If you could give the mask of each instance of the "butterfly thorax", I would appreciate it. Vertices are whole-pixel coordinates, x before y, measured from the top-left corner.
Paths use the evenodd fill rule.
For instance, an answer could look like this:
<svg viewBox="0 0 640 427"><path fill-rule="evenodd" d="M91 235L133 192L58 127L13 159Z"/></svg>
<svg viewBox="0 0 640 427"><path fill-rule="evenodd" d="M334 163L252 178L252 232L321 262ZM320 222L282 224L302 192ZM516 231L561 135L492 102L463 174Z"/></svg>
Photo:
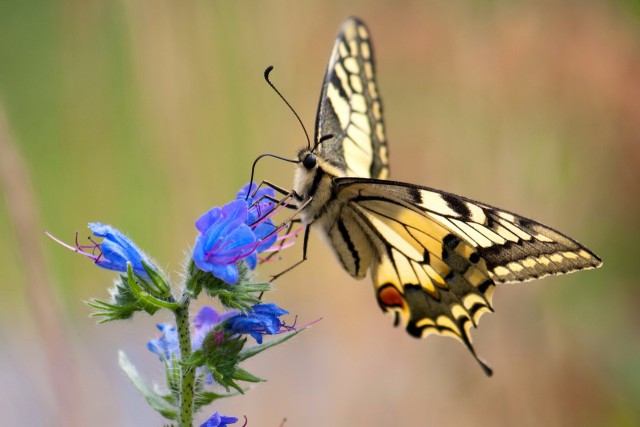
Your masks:
<svg viewBox="0 0 640 427"><path fill-rule="evenodd" d="M298 196L297 205L301 208L300 215L303 223L310 224L319 219L324 223L333 221L340 211L340 201L334 197L333 179L346 175L339 167L332 165L321 156L306 148L299 151L298 156L301 162L297 165L294 181L294 189Z"/></svg>

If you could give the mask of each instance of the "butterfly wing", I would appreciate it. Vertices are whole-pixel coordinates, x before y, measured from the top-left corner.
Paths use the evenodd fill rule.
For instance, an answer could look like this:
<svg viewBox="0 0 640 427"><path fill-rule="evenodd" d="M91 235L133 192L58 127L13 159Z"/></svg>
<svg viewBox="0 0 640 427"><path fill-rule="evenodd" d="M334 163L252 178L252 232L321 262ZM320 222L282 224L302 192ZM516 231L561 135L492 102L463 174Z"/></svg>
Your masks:
<svg viewBox="0 0 640 427"><path fill-rule="evenodd" d="M470 326L476 326L482 313L492 310L491 301L495 284L530 280L551 274L559 274L601 266L601 259L574 240L542 224L503 210L448 193L406 183L358 178L336 178L337 197L344 207L341 216L349 215L352 221L344 221L345 232L329 237L347 269L353 275L354 265L370 265L377 298L382 310L396 313L396 323L402 322L410 335L421 338L433 333L453 336L463 342L489 375L491 370L478 359L471 343ZM364 234L368 245L362 244Z"/></svg>
<svg viewBox="0 0 640 427"><path fill-rule="evenodd" d="M375 178L385 179L388 175L388 158L387 144L382 116L382 106L375 77L375 67L373 49L369 36L369 32L364 23L356 18L349 18L342 24L332 51L323 82L316 119L315 134L316 143L325 135L334 135L318 146L318 153L347 176Z"/></svg>

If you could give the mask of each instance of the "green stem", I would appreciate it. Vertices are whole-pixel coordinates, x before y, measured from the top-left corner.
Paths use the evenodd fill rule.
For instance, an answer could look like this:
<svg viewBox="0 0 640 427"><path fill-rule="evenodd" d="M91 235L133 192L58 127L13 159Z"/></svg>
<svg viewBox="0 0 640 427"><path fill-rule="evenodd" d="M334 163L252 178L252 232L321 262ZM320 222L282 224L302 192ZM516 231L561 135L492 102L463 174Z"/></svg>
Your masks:
<svg viewBox="0 0 640 427"><path fill-rule="evenodd" d="M181 365L181 378L179 427L192 427L193 419L194 399L195 377L195 368ZM186 360L190 357L192 352L189 325L189 307L190 299L185 297L179 307L174 311L178 332L181 359Z"/></svg>

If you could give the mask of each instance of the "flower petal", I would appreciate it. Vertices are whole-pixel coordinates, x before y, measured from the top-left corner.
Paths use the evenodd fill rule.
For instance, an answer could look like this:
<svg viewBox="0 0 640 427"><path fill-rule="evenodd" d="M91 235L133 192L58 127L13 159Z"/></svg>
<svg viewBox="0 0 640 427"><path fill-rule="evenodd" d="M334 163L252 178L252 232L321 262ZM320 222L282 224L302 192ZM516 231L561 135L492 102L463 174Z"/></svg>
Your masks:
<svg viewBox="0 0 640 427"><path fill-rule="evenodd" d="M171 360L172 356L180 354L177 329L173 324L156 324L157 328L161 331L162 335L158 338L150 341L146 344L148 349L159 356L161 360L167 361Z"/></svg>
<svg viewBox="0 0 640 427"><path fill-rule="evenodd" d="M199 427L227 427L228 424L232 424L237 422L239 418L233 417L229 417L220 415L219 412L215 412L208 420Z"/></svg>
<svg viewBox="0 0 640 427"><path fill-rule="evenodd" d="M273 246L277 239L277 233L274 233L276 227L270 219L268 219L254 228L253 231L257 238L260 243L257 245L256 252L259 253L264 252Z"/></svg>
<svg viewBox="0 0 640 427"><path fill-rule="evenodd" d="M258 246L256 236L246 222L248 218L248 207L245 200L235 200L220 208L213 208L199 218L196 222L196 227L201 233L197 238L193 254L193 259L197 267L203 271L208 272L230 284L236 284L239 276L236 262L252 255Z"/></svg>
<svg viewBox="0 0 640 427"><path fill-rule="evenodd" d="M282 326L282 322L279 317L289 313L271 302L267 304L259 304L254 306L252 311L248 313L235 315L227 320L227 330L239 334L250 334L259 344L262 343L262 336L266 334L277 334Z"/></svg>
<svg viewBox="0 0 640 427"><path fill-rule="evenodd" d="M112 226L96 222L89 223L89 227L95 236L104 238L100 245L99 244L102 255L96 262L97 265L103 268L122 272L126 272L127 266L127 261L131 263L134 270L138 275L148 278L146 271L143 266L142 261L151 266L153 266L147 255L143 252L125 235L120 231Z"/></svg>

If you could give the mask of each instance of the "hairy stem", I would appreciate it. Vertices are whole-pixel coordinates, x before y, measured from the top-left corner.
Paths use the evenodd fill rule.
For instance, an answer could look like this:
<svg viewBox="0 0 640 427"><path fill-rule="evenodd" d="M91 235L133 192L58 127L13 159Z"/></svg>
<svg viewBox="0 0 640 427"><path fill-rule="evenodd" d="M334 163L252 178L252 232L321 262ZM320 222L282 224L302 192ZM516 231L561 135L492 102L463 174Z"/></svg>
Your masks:
<svg viewBox="0 0 640 427"><path fill-rule="evenodd" d="M192 427L193 420L195 377L195 369L192 367L181 365L180 406L179 427ZM190 357L192 352L189 325L189 308L190 298L184 298L179 308L174 311L178 332L181 359L186 360Z"/></svg>

